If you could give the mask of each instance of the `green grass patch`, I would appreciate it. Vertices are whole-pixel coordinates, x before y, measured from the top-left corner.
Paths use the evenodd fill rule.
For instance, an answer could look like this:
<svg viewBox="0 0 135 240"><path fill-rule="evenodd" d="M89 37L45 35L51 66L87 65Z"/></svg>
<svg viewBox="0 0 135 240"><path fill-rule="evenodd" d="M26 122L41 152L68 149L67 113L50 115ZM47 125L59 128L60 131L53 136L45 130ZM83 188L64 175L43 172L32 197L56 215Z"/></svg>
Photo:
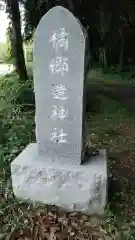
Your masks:
<svg viewBox="0 0 135 240"><path fill-rule="evenodd" d="M119 195L120 195L119 199L115 205L115 213L119 215L123 215L124 218L126 218L126 215L134 216L134 211L132 207L134 208L135 204L135 193L134 189L135 183L134 177L135 157L135 116L125 108L121 104L116 101L100 95L100 99L101 103L100 105L101 109L100 111L93 115L89 112L88 117L89 133L94 133L97 137L98 140L97 147L102 148L106 148L107 150L108 162L108 166L109 170L113 173L118 182L119 186ZM115 190L117 191L117 186L115 186ZM118 194L118 192L115 193Z"/></svg>
<svg viewBox="0 0 135 240"><path fill-rule="evenodd" d="M26 88L30 87L31 83L29 82L24 83L26 84L19 83L19 81L16 76L11 76L13 77L1 78L0 81L0 130L1 134L0 139L0 159L1 165L3 164L4 166L9 164L18 153L30 142L35 139L34 128L34 111L22 111L24 110L23 105L18 102L18 97L21 96L23 89Z"/></svg>
<svg viewBox="0 0 135 240"><path fill-rule="evenodd" d="M97 83L111 84L109 85L113 84L130 85L135 86L135 77L130 78L132 77L130 76L134 74L132 73L124 73L120 75L121 74L115 73L103 73L102 69L100 68L94 68L90 69L90 70L88 74L88 80L90 83L99 84Z"/></svg>
<svg viewBox="0 0 135 240"><path fill-rule="evenodd" d="M98 134L101 133L108 133L109 136L114 135L114 131L116 133L116 130L114 130L122 124L128 122L126 123L131 123L129 122L134 121L134 117L129 111L116 101L115 101L101 95L99 96L100 98L101 103L100 106L100 111L96 114L92 115L94 114L89 113L88 116L89 129L94 132ZM117 133L116 135L115 133L116 137L117 137ZM113 131L113 135L112 133Z"/></svg>

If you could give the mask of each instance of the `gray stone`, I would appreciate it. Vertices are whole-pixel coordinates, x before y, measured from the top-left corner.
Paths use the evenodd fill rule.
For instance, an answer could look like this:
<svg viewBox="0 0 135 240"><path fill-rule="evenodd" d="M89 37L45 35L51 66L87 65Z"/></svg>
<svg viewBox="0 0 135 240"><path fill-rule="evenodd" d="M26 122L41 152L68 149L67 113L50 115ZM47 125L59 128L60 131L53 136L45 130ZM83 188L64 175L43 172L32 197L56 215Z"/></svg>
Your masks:
<svg viewBox="0 0 135 240"><path fill-rule="evenodd" d="M100 151L100 155L97 157L93 157L90 162L87 162L87 164L78 166L76 165L53 163L48 163L43 156L39 156L37 146L37 144L30 144L23 151L11 164L12 182L14 192L17 197L21 199L29 200L33 202L38 202L55 205L62 207L69 211L80 211L91 214L103 214L105 205L106 204L107 180L106 150Z"/></svg>
<svg viewBox="0 0 135 240"><path fill-rule="evenodd" d="M83 157L83 141L82 135L84 124L83 112L84 108L83 98L84 94L84 77L85 73L84 69L85 63L85 43L86 37L78 20L65 8L58 6L49 11L41 20L38 26L35 34L34 51L33 57L34 59L34 81L36 105L36 135L39 154L45 156L50 161L56 162L61 160L61 163L68 162L72 162L78 164L80 164Z"/></svg>
<svg viewBox="0 0 135 240"><path fill-rule="evenodd" d="M15 196L23 200L30 200L34 202L57 205L71 211L80 211L92 214L103 214L106 202L107 182L107 170L106 151L103 149L97 157L93 157L88 161L81 165L81 161L83 158L84 151L85 121L85 90L86 86L85 81L88 63L87 46L87 34L82 27L77 19L67 10L59 6L50 10L41 20L36 32L34 46L34 82L36 106L36 115L35 115L37 143L29 144L16 158L11 164L12 185ZM63 38L63 34L69 33L64 39L60 39L60 32ZM55 46L51 47L52 41ZM54 61L57 56L57 62Z"/></svg>

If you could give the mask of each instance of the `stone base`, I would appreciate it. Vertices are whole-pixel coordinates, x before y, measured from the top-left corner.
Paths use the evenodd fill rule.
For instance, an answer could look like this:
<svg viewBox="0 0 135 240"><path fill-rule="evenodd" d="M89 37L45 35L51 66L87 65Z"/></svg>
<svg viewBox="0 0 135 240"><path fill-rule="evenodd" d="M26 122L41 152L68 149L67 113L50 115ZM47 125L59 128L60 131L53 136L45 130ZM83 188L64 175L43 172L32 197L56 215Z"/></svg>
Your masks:
<svg viewBox="0 0 135 240"><path fill-rule="evenodd" d="M33 202L38 202L51 205L55 205L63 208L69 211L81 211L90 214L97 214L102 215L104 212L104 208L106 203L107 187L107 171L106 150L100 150L100 155L97 157L93 157L90 161L83 165L79 166L80 165L60 164L48 161L42 157L38 155L37 144L33 143L27 146L22 152L11 164L12 183L13 189L15 196L21 199L25 200L29 200Z"/></svg>

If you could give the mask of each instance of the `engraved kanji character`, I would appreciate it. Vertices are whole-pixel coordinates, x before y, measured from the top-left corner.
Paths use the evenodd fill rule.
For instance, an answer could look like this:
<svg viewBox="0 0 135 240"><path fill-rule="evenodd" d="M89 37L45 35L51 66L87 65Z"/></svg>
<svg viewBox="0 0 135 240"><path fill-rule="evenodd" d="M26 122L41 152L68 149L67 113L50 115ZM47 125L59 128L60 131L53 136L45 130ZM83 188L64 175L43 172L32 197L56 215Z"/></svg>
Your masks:
<svg viewBox="0 0 135 240"><path fill-rule="evenodd" d="M68 72L68 62L67 64L68 58L62 57L57 56L57 57L52 59L49 66L50 69L52 74L61 73L61 76L64 76L64 72Z"/></svg>
<svg viewBox="0 0 135 240"><path fill-rule="evenodd" d="M60 120L64 120L68 115L68 110L63 107L64 106L56 107L58 106L53 106L52 117L53 118L55 118L57 116Z"/></svg>
<svg viewBox="0 0 135 240"><path fill-rule="evenodd" d="M68 111L69 110L65 109L62 105L59 110L59 119L62 120L66 119L68 115Z"/></svg>
<svg viewBox="0 0 135 240"><path fill-rule="evenodd" d="M56 129L58 128L54 128L54 133L53 131L52 136L50 140L55 142L58 141L60 143L66 143L67 141L65 137L69 134L65 133L64 133L62 128L59 130Z"/></svg>
<svg viewBox="0 0 135 240"><path fill-rule="evenodd" d="M51 44L52 42L53 48L53 50L54 48L57 52L58 48L63 48L66 52L68 49L68 40L67 36L69 35L65 30L65 28L60 28L60 33L56 33L56 31L53 31L52 35L50 39Z"/></svg>
<svg viewBox="0 0 135 240"><path fill-rule="evenodd" d="M61 100L64 100L69 99L67 98L69 97L65 96L67 91L67 87L66 89L65 85L59 84L60 85L56 85L52 90L52 92L53 98Z"/></svg>

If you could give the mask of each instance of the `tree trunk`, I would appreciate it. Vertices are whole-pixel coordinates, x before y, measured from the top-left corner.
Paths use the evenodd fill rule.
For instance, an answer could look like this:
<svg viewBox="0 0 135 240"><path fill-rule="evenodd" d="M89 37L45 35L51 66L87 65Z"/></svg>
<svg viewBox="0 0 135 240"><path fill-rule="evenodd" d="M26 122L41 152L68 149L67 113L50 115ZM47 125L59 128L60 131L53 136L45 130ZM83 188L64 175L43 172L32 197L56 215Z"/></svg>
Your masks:
<svg viewBox="0 0 135 240"><path fill-rule="evenodd" d="M68 5L69 9L73 14L74 12L74 5L72 0L68 0Z"/></svg>
<svg viewBox="0 0 135 240"><path fill-rule="evenodd" d="M108 67L107 57L106 56L106 51L105 47L102 48L103 58L103 67L106 71Z"/></svg>
<svg viewBox="0 0 135 240"><path fill-rule="evenodd" d="M121 43L120 56L120 61L119 59L120 63L119 61L120 67L120 72L122 72L124 68L124 61L123 56L124 58L124 39L123 30L121 27L120 32Z"/></svg>
<svg viewBox="0 0 135 240"><path fill-rule="evenodd" d="M23 42L21 32L21 25L20 16L19 5L18 0L7 0L7 7L8 7L11 20L12 24L13 39L14 51L16 63L16 69L19 76L20 80L26 80L28 79L27 74L25 62L24 55L23 46Z"/></svg>
<svg viewBox="0 0 135 240"><path fill-rule="evenodd" d="M102 46L99 50L99 61L101 65L104 70L107 70L108 66L107 58L106 54L106 50L104 46Z"/></svg>

